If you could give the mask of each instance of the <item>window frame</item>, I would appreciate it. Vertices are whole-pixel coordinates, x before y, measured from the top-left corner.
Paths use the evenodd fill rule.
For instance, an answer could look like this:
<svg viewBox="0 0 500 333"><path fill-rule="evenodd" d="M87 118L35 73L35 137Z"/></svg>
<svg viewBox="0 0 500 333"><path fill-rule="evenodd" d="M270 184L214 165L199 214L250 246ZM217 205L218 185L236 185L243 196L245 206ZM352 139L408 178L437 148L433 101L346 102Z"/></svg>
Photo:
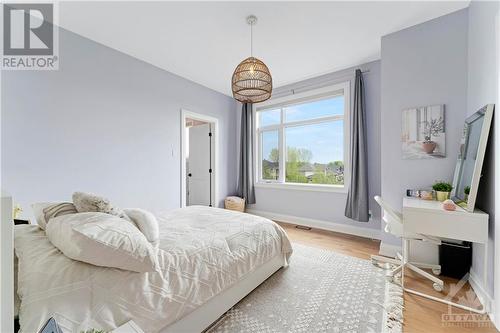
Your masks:
<svg viewBox="0 0 500 333"><path fill-rule="evenodd" d="M350 94L350 81L344 82L291 95L278 98L273 98L269 100L253 106L255 135L254 142L254 156L256 156L255 167L255 187L328 192L339 192L346 193L349 186L350 177L350 125L351 121L350 112L351 99ZM286 182L285 172L286 164L285 158L286 148L286 142L285 129L289 127L318 124L337 120L343 120L344 142L344 185L324 184L298 183ZM283 108L289 105L311 102L341 95L343 94L344 98L344 114L296 121L286 123L286 116ZM262 178L262 133L268 131L274 131L278 129L279 171L279 175L277 180L268 180ZM276 109L281 109L280 116L280 122L276 124L258 127L258 114L260 111Z"/></svg>

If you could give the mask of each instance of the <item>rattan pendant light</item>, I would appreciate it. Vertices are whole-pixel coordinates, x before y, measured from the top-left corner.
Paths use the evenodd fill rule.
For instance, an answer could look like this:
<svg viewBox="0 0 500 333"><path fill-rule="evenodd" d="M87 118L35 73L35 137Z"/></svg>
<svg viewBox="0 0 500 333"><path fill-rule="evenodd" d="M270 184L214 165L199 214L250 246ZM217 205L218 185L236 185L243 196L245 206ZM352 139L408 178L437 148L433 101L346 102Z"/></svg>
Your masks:
<svg viewBox="0 0 500 333"><path fill-rule="evenodd" d="M235 69L232 78L232 87L233 97L237 100L243 103L256 103L264 101L271 97L272 89L272 78L268 67L260 60L254 57L253 56L253 25L255 25L258 18L252 15L247 17L247 22L251 28L251 56L242 61Z"/></svg>

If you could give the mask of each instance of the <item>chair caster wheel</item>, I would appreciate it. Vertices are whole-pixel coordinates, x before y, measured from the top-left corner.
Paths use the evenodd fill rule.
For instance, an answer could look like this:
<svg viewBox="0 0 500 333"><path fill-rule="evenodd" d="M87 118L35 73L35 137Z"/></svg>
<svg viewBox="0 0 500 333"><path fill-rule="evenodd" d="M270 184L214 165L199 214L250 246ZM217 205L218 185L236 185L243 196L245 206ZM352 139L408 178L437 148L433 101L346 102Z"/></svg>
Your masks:
<svg viewBox="0 0 500 333"><path fill-rule="evenodd" d="M441 269L432 269L432 273L435 275L440 275L441 273Z"/></svg>
<svg viewBox="0 0 500 333"><path fill-rule="evenodd" d="M387 282L391 282L390 283L394 282L394 276L390 275L387 275L386 278Z"/></svg>
<svg viewBox="0 0 500 333"><path fill-rule="evenodd" d="M434 290L439 291L437 292L442 292L443 290L443 286L437 283L433 283L433 286Z"/></svg>
<svg viewBox="0 0 500 333"><path fill-rule="evenodd" d="M378 261L375 259L371 259L371 262L374 266L378 266Z"/></svg>

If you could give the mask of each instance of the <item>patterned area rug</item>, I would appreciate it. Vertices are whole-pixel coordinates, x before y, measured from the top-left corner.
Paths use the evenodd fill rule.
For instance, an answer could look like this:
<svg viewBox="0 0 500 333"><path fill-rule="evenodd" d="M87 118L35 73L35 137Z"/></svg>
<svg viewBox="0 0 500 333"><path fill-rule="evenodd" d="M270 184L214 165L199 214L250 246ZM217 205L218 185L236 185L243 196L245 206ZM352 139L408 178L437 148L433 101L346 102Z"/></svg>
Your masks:
<svg viewBox="0 0 500 333"><path fill-rule="evenodd" d="M402 331L402 315L403 301L401 287L386 281L384 269L373 266L370 261L343 255L330 251L295 244L289 267L278 271L228 312L210 329L210 333L235 332L381 332L398 333Z"/></svg>

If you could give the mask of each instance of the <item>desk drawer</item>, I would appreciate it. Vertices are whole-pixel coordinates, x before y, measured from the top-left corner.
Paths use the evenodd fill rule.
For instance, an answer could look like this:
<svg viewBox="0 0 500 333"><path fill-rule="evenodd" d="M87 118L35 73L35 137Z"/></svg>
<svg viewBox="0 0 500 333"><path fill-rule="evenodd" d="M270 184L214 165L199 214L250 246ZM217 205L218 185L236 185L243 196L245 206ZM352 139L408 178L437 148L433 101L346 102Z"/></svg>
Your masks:
<svg viewBox="0 0 500 333"><path fill-rule="evenodd" d="M404 232L417 233L432 236L469 241L479 243L485 243L488 239L488 215L484 214L464 213L440 211L420 209L403 208L403 214Z"/></svg>

